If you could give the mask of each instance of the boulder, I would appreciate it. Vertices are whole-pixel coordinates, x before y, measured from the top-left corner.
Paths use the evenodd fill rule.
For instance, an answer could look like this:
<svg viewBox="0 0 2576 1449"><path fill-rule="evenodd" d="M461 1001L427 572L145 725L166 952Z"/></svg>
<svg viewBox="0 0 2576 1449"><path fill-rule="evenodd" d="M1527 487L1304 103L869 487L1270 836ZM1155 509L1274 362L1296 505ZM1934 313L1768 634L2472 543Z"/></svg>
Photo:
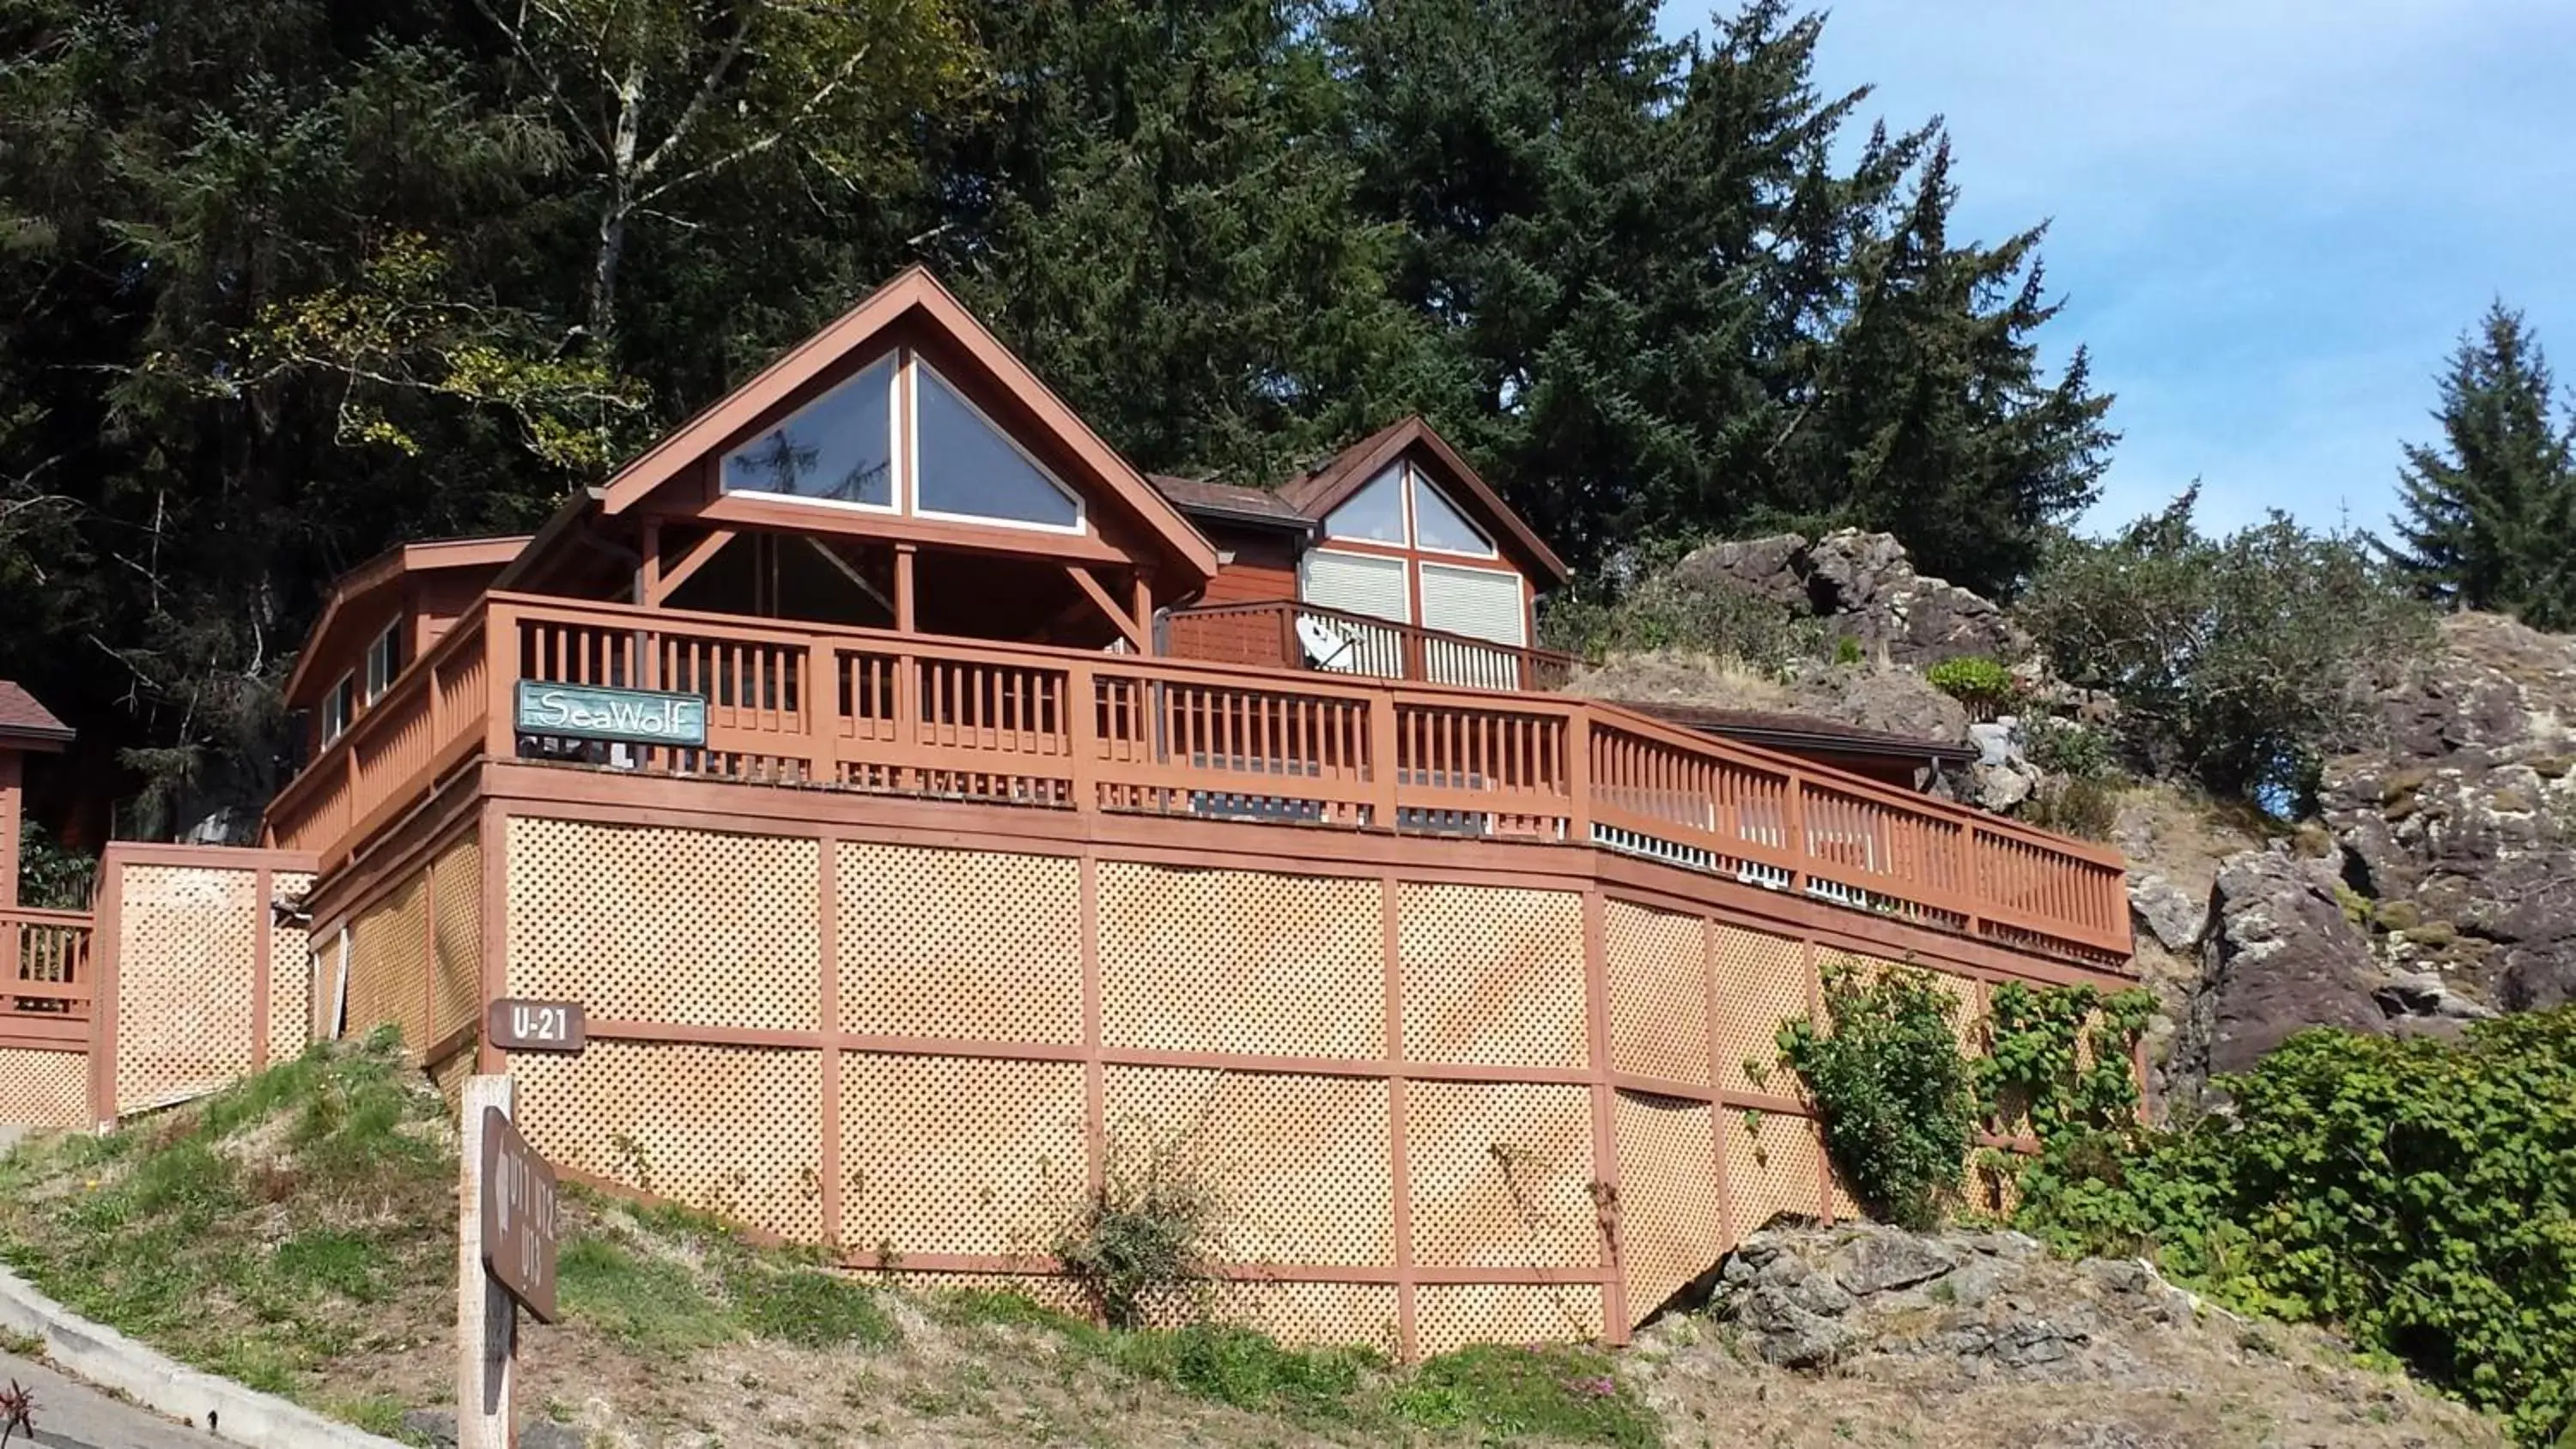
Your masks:
<svg viewBox="0 0 2576 1449"><path fill-rule="evenodd" d="M2197 947L2208 919L2207 903L2160 874L2150 873L2133 877L2128 883L2128 895L2135 922L2167 951L2186 951Z"/></svg>
<svg viewBox="0 0 2576 1449"><path fill-rule="evenodd" d="M1948 1274L1958 1266L1959 1257L1926 1237L1896 1232L1862 1232L1830 1252L1824 1264L1842 1290L1856 1297L1867 1297L1912 1286Z"/></svg>
<svg viewBox="0 0 2576 1449"><path fill-rule="evenodd" d="M1794 616L1819 620L1828 639L1853 639L1867 657L1889 664L1919 667L1950 658L1975 655L2014 661L2030 654L2031 642L1993 602L1968 590L1916 572L1902 545L1891 534L1845 529L1809 541L1792 533L1708 545L1685 557L1671 572L1672 581L1685 587L1731 587L1777 603Z"/></svg>
<svg viewBox="0 0 2576 1449"><path fill-rule="evenodd" d="M2372 992L2382 976L2367 939L2344 911L2325 863L2266 849L2242 853L2224 862L2217 873L2212 916L2202 950L2203 970L2176 1043L2169 1081L2178 1096L2190 1099L2209 1076L2241 1072L2296 1031L2321 1024L2383 1035L2389 1028Z"/></svg>
<svg viewBox="0 0 2576 1449"><path fill-rule="evenodd" d="M2349 859L2353 883L2378 902L2383 948L2401 971L2437 971L2450 993L2503 1010L2537 1009L2576 1000L2576 640L2538 633L2508 619L2472 614L2446 617L2430 657L2392 667L2373 686L2381 737L2370 747L2327 762L2320 787L2324 815Z"/></svg>

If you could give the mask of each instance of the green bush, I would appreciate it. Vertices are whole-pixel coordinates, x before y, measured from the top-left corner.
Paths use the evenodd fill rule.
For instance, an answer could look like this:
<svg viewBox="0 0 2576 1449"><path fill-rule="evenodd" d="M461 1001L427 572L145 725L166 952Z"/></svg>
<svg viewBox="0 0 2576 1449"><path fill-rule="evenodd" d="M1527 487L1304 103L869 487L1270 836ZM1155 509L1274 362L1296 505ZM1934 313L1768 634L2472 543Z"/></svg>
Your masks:
<svg viewBox="0 0 2576 1449"><path fill-rule="evenodd" d="M1621 597L1571 596L1552 604L1541 623L1545 644L1596 663L1614 655L1672 650L1734 660L1758 670L1778 671L1797 661L1823 657L1825 641L1818 621L1792 617L1780 604L1724 583L1684 585L1660 575L1648 579Z"/></svg>
<svg viewBox="0 0 2576 1449"><path fill-rule="evenodd" d="M1990 713L2005 709L2019 693L2019 685L2008 668L1996 660L1981 656L1966 656L1936 662L1925 671L1926 681L1975 710Z"/></svg>
<svg viewBox="0 0 2576 1449"><path fill-rule="evenodd" d="M2219 1081L2231 1109L2176 1130L2065 1134L2024 1177L2019 1224L2067 1252L2152 1255L2171 1274L2238 1308L2332 1325L2468 1404L2502 1415L2519 1442L2544 1445L2576 1426L2576 1007L2473 1024L2459 1044L2369 1037L2321 1029L2296 1036L2244 1075Z"/></svg>
<svg viewBox="0 0 2576 1449"><path fill-rule="evenodd" d="M1978 1116L1968 1062L1959 1049L1952 1013L1961 1008L1931 972L1910 966L1884 968L1829 965L1822 972L1827 1025L1802 1019L1783 1024L1778 1039L1782 1059L1801 1075L1820 1115L1827 1149L1853 1194L1870 1214L1916 1228L1935 1225L1956 1197Z"/></svg>
<svg viewBox="0 0 2576 1449"><path fill-rule="evenodd" d="M86 910L90 905L96 858L58 845L32 818L22 821L20 840L19 888L21 904L36 909Z"/></svg>
<svg viewBox="0 0 2576 1449"><path fill-rule="evenodd" d="M1112 1139L1104 1177L1057 1232L1051 1249L1063 1273L1075 1283L1102 1322L1114 1329L1139 1328L1170 1310L1197 1311L1208 1286L1215 1280L1222 1255L1216 1236L1222 1210L1210 1173L1185 1137L1134 1144Z"/></svg>
<svg viewBox="0 0 2576 1449"><path fill-rule="evenodd" d="M2429 638L2430 613L2402 590L2357 536L2312 534L2281 514L2221 539L2201 533L2192 518L2197 493L2187 493L2163 513L2143 518L2109 540L2063 539L2051 547L2014 612L2063 679L2076 686L2108 691L2121 701L2116 740L2127 763L2149 775L2192 778L2221 796L2259 800L2278 812L2304 804L2318 758L2361 740L2377 717L2364 688L2382 666L2420 650Z"/></svg>

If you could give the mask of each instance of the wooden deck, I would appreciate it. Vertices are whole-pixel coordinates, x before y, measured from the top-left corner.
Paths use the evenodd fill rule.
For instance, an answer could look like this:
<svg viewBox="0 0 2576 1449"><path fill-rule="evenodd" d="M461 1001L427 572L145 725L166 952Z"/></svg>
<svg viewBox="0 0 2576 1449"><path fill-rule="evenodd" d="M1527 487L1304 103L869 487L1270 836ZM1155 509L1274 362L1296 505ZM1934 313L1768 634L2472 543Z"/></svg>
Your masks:
<svg viewBox="0 0 2576 1449"><path fill-rule="evenodd" d="M2099 967L2125 964L2131 946L2121 860L2114 852L1744 746L1708 739L1596 701L1313 672L1038 648L498 593L469 615L271 804L264 829L272 846L317 852L327 872L428 800L437 783L478 758L1005 804L1039 809L1251 821L1470 841L1580 843ZM693 692L708 700L705 748L611 745L519 736L511 702L521 680Z"/></svg>

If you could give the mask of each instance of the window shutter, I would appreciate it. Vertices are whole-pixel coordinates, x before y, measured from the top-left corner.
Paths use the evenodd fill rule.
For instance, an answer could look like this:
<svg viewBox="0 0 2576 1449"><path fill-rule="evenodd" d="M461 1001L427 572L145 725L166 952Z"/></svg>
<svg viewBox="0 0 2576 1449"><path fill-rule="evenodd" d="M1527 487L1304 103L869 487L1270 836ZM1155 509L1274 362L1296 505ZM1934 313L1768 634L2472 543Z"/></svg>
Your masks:
<svg viewBox="0 0 2576 1449"><path fill-rule="evenodd" d="M1409 621L1410 612L1404 560L1324 550L1308 551L1301 563L1301 601L1321 607L1400 621Z"/></svg>
<svg viewBox="0 0 2576 1449"><path fill-rule="evenodd" d="M1513 573L1425 563L1421 565L1424 627L1516 646L1526 643L1521 577Z"/></svg>

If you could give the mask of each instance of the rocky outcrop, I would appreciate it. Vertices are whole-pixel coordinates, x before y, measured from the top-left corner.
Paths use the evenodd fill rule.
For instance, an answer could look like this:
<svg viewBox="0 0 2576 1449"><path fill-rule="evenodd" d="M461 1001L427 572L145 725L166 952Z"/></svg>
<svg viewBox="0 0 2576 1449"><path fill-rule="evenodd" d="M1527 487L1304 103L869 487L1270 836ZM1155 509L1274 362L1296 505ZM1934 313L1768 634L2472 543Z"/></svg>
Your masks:
<svg viewBox="0 0 2576 1449"><path fill-rule="evenodd" d="M1828 640L1853 639L1868 660L1918 668L1950 658L1975 655L2013 661L2029 653L2030 641L1992 602L1964 588L1916 572L1903 547L1891 534L1841 530L1810 541L1795 533L1713 544L1687 555L1672 571L1671 580L1682 587L1730 587L1773 601L1797 617L1819 620Z"/></svg>
<svg viewBox="0 0 2576 1449"><path fill-rule="evenodd" d="M2443 621L2439 648L2427 659L2381 679L2375 693L2386 736L2378 746L2328 763L2321 793L2326 817L2347 856L2347 878L2370 904L2367 917L2391 966L2440 979L2448 991L2502 1010L2538 1009L2576 1000L2576 640L2538 633L2504 618L2464 614Z"/></svg>
<svg viewBox="0 0 2576 1449"><path fill-rule="evenodd" d="M2202 952L2203 972L2174 1047L2172 1077L2194 1085L2211 1075L2243 1071L2298 1030L2322 1024L2379 1034L2390 1028L2373 994L2382 974L2365 935L2348 919L2336 892L2336 880L2328 864L2278 851L2251 851L2229 859L2218 869Z"/></svg>

